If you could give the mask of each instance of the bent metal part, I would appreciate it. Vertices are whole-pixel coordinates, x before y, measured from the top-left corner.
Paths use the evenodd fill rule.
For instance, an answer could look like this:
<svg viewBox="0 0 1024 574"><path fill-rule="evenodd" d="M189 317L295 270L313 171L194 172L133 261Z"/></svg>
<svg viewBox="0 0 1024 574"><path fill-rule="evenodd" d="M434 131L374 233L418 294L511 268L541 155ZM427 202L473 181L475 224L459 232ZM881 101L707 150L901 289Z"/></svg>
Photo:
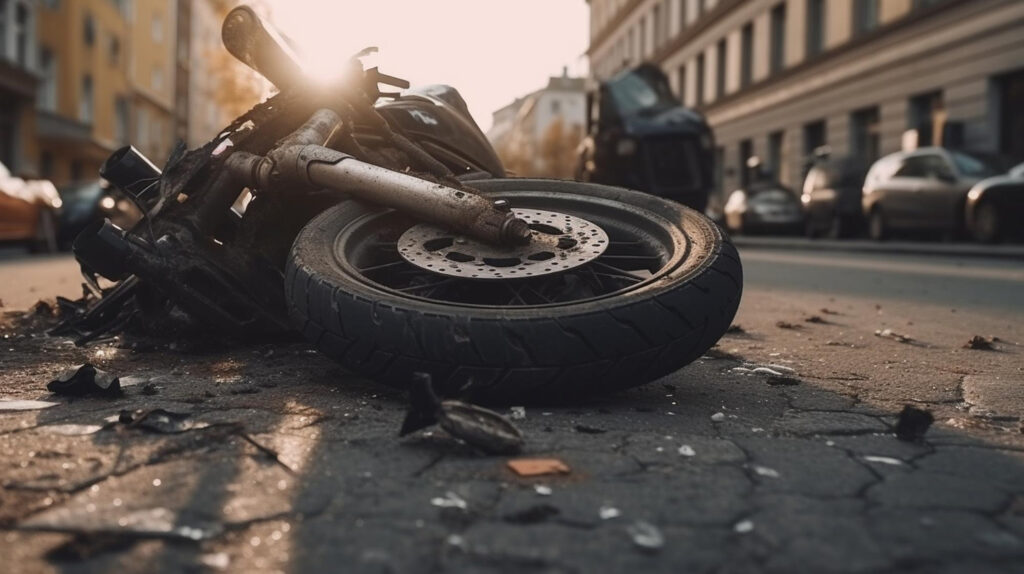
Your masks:
<svg viewBox="0 0 1024 574"><path fill-rule="evenodd" d="M558 212L529 209L513 209L514 216L527 222L532 234L528 244L511 247L494 245L456 234L435 225L419 224L408 229L398 240L399 254L410 263L425 270L448 276L483 280L533 277L563 272L583 265L600 257L608 246L608 236L600 227L583 219Z"/></svg>

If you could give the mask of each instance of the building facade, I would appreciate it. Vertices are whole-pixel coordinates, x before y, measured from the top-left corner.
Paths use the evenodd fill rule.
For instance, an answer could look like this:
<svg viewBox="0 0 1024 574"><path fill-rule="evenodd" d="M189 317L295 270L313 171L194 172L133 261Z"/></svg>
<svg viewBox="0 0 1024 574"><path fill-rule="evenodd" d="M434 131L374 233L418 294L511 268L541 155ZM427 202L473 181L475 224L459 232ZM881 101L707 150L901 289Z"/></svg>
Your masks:
<svg viewBox="0 0 1024 574"><path fill-rule="evenodd" d="M0 0L0 160L12 174L32 178L38 173L37 156L34 134L35 124L35 102L39 81L35 48L35 26L36 10L34 0Z"/></svg>
<svg viewBox="0 0 1024 574"><path fill-rule="evenodd" d="M132 0L128 18L128 28L130 32L130 54L129 77L131 89L131 121L133 128L130 138L131 143L158 166L163 166L170 154L172 144L176 140L175 127L176 86L177 6L176 0Z"/></svg>
<svg viewBox="0 0 1024 574"><path fill-rule="evenodd" d="M591 73L598 78L609 77L624 67L644 61L657 63L669 76L683 103L705 114L715 132L721 187L726 192L743 184L745 159L755 154L789 186L799 187L807 160L820 146L828 146L834 156L860 157L866 161L915 145L942 144L1024 159L1024 1L1003 0L591 0Z"/></svg>
<svg viewBox="0 0 1024 574"><path fill-rule="evenodd" d="M581 140L585 123L586 103L584 79L569 77L564 69L562 76L551 77L545 87L520 98L493 113L493 124L487 135L508 168L518 175L557 177L569 178L572 174L573 162L572 152Z"/></svg>

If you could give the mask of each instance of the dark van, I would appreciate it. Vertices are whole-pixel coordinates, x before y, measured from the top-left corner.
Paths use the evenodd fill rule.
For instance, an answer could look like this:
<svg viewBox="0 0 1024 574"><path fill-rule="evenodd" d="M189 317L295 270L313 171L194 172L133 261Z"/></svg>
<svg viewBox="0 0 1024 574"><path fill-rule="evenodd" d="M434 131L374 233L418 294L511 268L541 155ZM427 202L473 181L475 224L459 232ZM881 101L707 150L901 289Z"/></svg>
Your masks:
<svg viewBox="0 0 1024 574"><path fill-rule="evenodd" d="M703 116L681 105L672 93L667 77L656 65L644 64L622 72L604 82L588 94L587 136L577 150L576 178L580 180L632 188L677 201L702 212L714 187L714 146L712 133Z"/></svg>

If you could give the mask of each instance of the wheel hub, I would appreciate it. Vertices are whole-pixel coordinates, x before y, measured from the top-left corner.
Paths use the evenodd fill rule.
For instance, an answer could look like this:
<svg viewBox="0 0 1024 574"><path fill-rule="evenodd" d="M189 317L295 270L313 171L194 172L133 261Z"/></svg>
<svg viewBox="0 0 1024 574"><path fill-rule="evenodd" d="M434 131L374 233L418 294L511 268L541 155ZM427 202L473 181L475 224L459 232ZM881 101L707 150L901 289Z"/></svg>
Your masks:
<svg viewBox="0 0 1024 574"><path fill-rule="evenodd" d="M600 227L583 219L558 212L530 209L512 209L513 213L528 224L531 230L531 241L525 245L512 247L491 245L430 224L417 224L403 233L398 242L399 253L408 262L422 269L447 276L483 280L533 277L563 272L583 265L601 256L608 245L608 236Z"/></svg>

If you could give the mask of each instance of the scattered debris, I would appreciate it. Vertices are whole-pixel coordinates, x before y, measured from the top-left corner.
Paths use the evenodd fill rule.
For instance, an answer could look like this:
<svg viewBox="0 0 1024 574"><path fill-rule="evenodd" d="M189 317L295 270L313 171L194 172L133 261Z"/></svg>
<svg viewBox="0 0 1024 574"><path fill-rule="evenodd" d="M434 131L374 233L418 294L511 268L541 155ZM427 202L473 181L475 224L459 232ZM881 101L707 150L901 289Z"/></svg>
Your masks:
<svg viewBox="0 0 1024 574"><path fill-rule="evenodd" d="M737 533L744 534L752 532L754 529L754 524L752 520L746 519L736 523L733 527L733 530Z"/></svg>
<svg viewBox="0 0 1024 574"><path fill-rule="evenodd" d="M823 308L819 310L822 314L829 315L837 315L841 314L838 311L832 310L828 308Z"/></svg>
<svg viewBox="0 0 1024 574"><path fill-rule="evenodd" d="M524 406L511 406L510 409L509 420L526 420L526 410Z"/></svg>
<svg viewBox="0 0 1024 574"><path fill-rule="evenodd" d="M507 522L519 524L535 524L540 523L560 514L559 509L549 504L538 504L526 508L509 513L503 516L503 520Z"/></svg>
<svg viewBox="0 0 1024 574"><path fill-rule="evenodd" d="M571 472L570 467L565 463L559 459L529 458L531 459L513 459L506 462L507 466L518 475L526 477L547 475L554 474L567 474Z"/></svg>
<svg viewBox="0 0 1024 574"><path fill-rule="evenodd" d="M618 508L610 506L602 506L599 510L599 517L603 520L608 520L616 518L622 514Z"/></svg>
<svg viewBox="0 0 1024 574"><path fill-rule="evenodd" d="M793 377L782 375L770 376L766 377L765 381L768 385L775 386L795 386L801 384L801 380Z"/></svg>
<svg viewBox="0 0 1024 574"><path fill-rule="evenodd" d="M57 405L61 403L35 400L0 399L0 411L13 411L36 410L49 408Z"/></svg>
<svg viewBox="0 0 1024 574"><path fill-rule="evenodd" d="M986 337L975 335L963 345L963 348L975 350L995 350L994 344L998 339L994 337Z"/></svg>
<svg viewBox="0 0 1024 574"><path fill-rule="evenodd" d="M53 425L46 425L39 427L40 432L65 436L84 436L93 434L105 428L105 425L73 424L55 424Z"/></svg>
<svg viewBox="0 0 1024 574"><path fill-rule="evenodd" d="M899 415L895 428L896 435L899 440L908 441L917 441L922 439L929 428L934 421L934 417L931 412L914 407L910 405L906 405Z"/></svg>
<svg viewBox="0 0 1024 574"><path fill-rule="evenodd" d="M158 408L159 409L141 409L134 411L121 410L117 420L128 428L137 428L161 434L176 434L198 429L209 427L210 424L192 419L190 413L177 413Z"/></svg>
<svg viewBox="0 0 1024 574"><path fill-rule="evenodd" d="M792 323L785 321L776 321L776 327L781 329L796 330L802 329L804 327L801 325Z"/></svg>
<svg viewBox="0 0 1024 574"><path fill-rule="evenodd" d="M871 455L862 457L864 461L897 466L902 465L904 461L894 458L890 457Z"/></svg>
<svg viewBox="0 0 1024 574"><path fill-rule="evenodd" d="M887 328L880 330L876 330L874 334L878 337L887 338L902 343L911 343L914 341L911 337L894 332L892 329Z"/></svg>
<svg viewBox="0 0 1024 574"><path fill-rule="evenodd" d="M539 484L534 486L534 490L538 495L543 496L550 496L553 492L552 488L549 486Z"/></svg>
<svg viewBox="0 0 1024 574"><path fill-rule="evenodd" d="M627 527L627 531L631 537L635 545L644 550L651 551L656 551L662 548L665 542L664 537L659 529L654 525L644 521L637 521Z"/></svg>
<svg viewBox="0 0 1024 574"><path fill-rule="evenodd" d="M828 322L820 316L816 315L811 315L803 320L808 323L819 324L828 324Z"/></svg>
<svg viewBox="0 0 1024 574"><path fill-rule="evenodd" d="M217 570L224 570L230 565L230 556L224 552L218 552L216 553L204 554L199 557L199 562L208 567Z"/></svg>
<svg viewBox="0 0 1024 574"><path fill-rule="evenodd" d="M434 506L444 508L456 508L462 510L467 510L467 501L452 491L448 491L444 497L436 497L431 499L431 504Z"/></svg>
<svg viewBox="0 0 1024 574"><path fill-rule="evenodd" d="M725 421L726 417L724 413L720 412L717 412L710 416L711 421L716 422L721 422Z"/></svg>
<svg viewBox="0 0 1024 574"><path fill-rule="evenodd" d="M66 370L55 379L47 384L47 390L60 395L83 396L92 395L108 397L118 397L123 395L118 377L112 375L87 363L76 367Z"/></svg>
<svg viewBox="0 0 1024 574"><path fill-rule="evenodd" d="M437 423L451 435L489 454L515 454L521 450L524 442L521 432L506 418L491 410L457 400L439 400L433 390L431 376L425 373L415 373L413 382L410 388L410 406L400 431L400 437Z"/></svg>
<svg viewBox="0 0 1024 574"><path fill-rule="evenodd" d="M696 455L696 452L692 446L688 445L681 445L678 449L678 454L682 456L688 457L692 457Z"/></svg>
<svg viewBox="0 0 1024 574"><path fill-rule="evenodd" d="M726 334L742 334L746 333L745 329L741 325L737 324L732 324L726 329Z"/></svg>
<svg viewBox="0 0 1024 574"><path fill-rule="evenodd" d="M770 478L780 478L780 473L776 470L768 467L757 465L753 465L752 469L757 475Z"/></svg>
<svg viewBox="0 0 1024 574"><path fill-rule="evenodd" d="M580 425L575 425L574 430L577 432L585 434L603 434L607 432L607 430L600 428L587 425L579 424Z"/></svg>
<svg viewBox="0 0 1024 574"><path fill-rule="evenodd" d="M150 396L158 394L159 392L157 385L153 383L145 383L140 389L142 394L145 395Z"/></svg>

